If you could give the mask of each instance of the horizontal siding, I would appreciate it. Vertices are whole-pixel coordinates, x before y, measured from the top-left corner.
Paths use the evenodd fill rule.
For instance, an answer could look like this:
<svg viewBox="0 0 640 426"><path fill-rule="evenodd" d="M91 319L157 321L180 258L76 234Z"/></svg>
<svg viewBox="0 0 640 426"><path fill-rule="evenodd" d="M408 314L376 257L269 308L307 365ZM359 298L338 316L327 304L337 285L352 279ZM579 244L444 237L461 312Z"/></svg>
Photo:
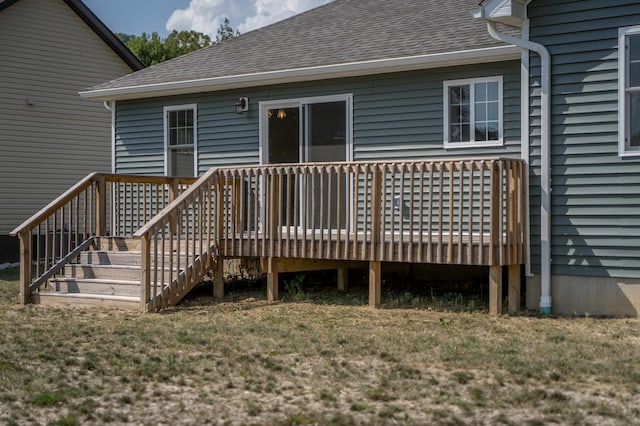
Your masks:
<svg viewBox="0 0 640 426"><path fill-rule="evenodd" d="M618 65L617 36L619 27L640 25L640 3L635 0L536 0L528 7L531 20L530 39L545 45L552 55L552 170L552 274L586 275L639 278L640 272L640 162L624 160L618 157ZM531 139L531 181L532 206L539 205L540 128L539 57L531 55ZM539 208L531 207L533 271L539 271L540 254L539 245Z"/></svg>
<svg viewBox="0 0 640 426"><path fill-rule="evenodd" d="M84 176L93 171L110 171L111 147L111 115L101 103L80 98L78 92L96 84L121 76L131 71L107 45L61 0L22 0L0 12L0 130L0 158L4 159L0 171L0 234L6 234ZM27 105L26 98L34 99L34 105Z"/></svg>
<svg viewBox="0 0 640 426"><path fill-rule="evenodd" d="M199 174L204 173L208 168L216 166L253 164L259 163L259 102L339 94L353 94L353 156L355 160L399 159L488 156L520 156L520 70L518 61L468 66L315 82L280 85L263 88L144 100L120 101L117 105L116 151L118 172L136 173L163 172L163 129L162 111L165 106L196 103L198 107L198 140ZM504 93L504 147L443 150L443 80L492 76L503 75ZM235 102L239 96L247 96L250 100L249 112L241 115L235 114Z"/></svg>

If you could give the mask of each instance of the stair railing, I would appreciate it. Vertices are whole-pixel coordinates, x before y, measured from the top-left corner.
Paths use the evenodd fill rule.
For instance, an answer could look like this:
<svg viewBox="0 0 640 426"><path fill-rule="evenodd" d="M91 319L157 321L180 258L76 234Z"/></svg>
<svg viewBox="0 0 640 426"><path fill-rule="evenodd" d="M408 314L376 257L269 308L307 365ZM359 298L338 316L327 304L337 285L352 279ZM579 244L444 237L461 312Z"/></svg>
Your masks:
<svg viewBox="0 0 640 426"><path fill-rule="evenodd" d="M182 192L184 192L196 178L182 178L91 173L70 188L38 212L13 230L10 235L18 237L20 242L20 302L22 306L29 302L31 293L38 290L52 277L61 272L63 267L77 258L80 252L90 247L96 236L130 236L140 226L169 204Z"/></svg>
<svg viewBox="0 0 640 426"><path fill-rule="evenodd" d="M166 208L159 213L136 232L133 236L141 239L141 307L143 311L151 311L163 309L176 303L193 288L212 267L218 256L218 238L222 207L220 203L218 173L216 169L210 169Z"/></svg>

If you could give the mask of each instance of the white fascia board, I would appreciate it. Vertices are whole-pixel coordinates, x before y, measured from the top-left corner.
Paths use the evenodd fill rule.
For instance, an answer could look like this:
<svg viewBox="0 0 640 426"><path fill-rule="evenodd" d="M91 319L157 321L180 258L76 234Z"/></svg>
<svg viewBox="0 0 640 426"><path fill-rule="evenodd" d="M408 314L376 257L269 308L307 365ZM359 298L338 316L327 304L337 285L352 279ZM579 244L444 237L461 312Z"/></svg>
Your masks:
<svg viewBox="0 0 640 426"><path fill-rule="evenodd" d="M438 53L425 55L340 64L238 75L183 81L83 91L78 94L84 98L100 100L118 100L135 99L225 90L288 83L358 76L425 69L471 64L495 62L520 59L521 48L511 45L500 46L460 51Z"/></svg>

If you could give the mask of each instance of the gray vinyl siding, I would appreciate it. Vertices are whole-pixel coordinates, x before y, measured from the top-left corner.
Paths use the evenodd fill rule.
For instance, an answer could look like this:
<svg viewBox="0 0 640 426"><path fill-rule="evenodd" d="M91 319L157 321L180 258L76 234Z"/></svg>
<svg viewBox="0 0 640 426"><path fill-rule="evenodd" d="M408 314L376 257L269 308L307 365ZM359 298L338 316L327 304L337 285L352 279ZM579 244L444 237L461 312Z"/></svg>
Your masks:
<svg viewBox="0 0 640 426"><path fill-rule="evenodd" d="M81 99L78 92L96 84L132 72L129 67L61 0L22 0L0 12L0 124L0 206L0 235L5 235L84 176L93 171L110 171L111 151L111 113L99 102ZM34 105L27 105L26 98L33 98Z"/></svg>
<svg viewBox="0 0 640 426"><path fill-rule="evenodd" d="M640 25L640 3L636 0L536 0L529 6L530 39L546 46L552 55L552 252L552 273L563 275L586 275L640 278L640 162L618 157L618 27ZM538 272L540 260L539 239L540 112L539 89L539 58L531 54L531 85L532 142L531 159L532 264L534 272Z"/></svg>
<svg viewBox="0 0 640 426"><path fill-rule="evenodd" d="M116 169L118 173L164 173L163 106L197 103L198 107L198 173L202 175L209 167L231 165L257 164L259 160L259 102L341 94L353 94L353 160L438 158L488 156L503 156L520 157L520 72L519 61L507 62L324 81L273 86L246 90L130 101L117 102L116 137ZM443 81L487 76L502 76L504 95L504 146L443 150ZM249 112L241 115L235 114L235 102L239 96L248 96L250 101Z"/></svg>

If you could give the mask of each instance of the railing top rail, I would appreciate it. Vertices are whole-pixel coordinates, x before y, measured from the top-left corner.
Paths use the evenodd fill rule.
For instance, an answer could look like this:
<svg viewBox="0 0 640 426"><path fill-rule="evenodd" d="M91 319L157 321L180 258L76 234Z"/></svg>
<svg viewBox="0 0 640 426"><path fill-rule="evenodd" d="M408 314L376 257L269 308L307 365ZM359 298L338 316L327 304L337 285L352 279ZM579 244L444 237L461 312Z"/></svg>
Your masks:
<svg viewBox="0 0 640 426"><path fill-rule="evenodd" d="M100 174L95 172L88 175L44 207L38 212L25 221L20 225L10 232L10 236L16 236L22 232L26 231L30 231L56 211L70 200L90 186L95 181L99 178Z"/></svg>
<svg viewBox="0 0 640 426"><path fill-rule="evenodd" d="M194 193L200 189L200 186L219 173L217 168L211 168L199 178L185 191L166 207L144 225L135 232L133 236L135 238L139 238L148 233L163 220L174 211L179 208L180 205Z"/></svg>
<svg viewBox="0 0 640 426"><path fill-rule="evenodd" d="M282 163L251 165L227 166L215 168L216 170L223 173L228 171L245 170L249 169L256 170L288 168L330 167L341 166L378 166L404 164L426 164L472 162L478 163L483 162L488 163L494 161L503 161L524 162L521 158L499 157L479 157L477 158L438 158L434 159L382 160L345 161L337 162L319 162L297 163Z"/></svg>
<svg viewBox="0 0 640 426"><path fill-rule="evenodd" d="M136 183L169 184L177 179L179 184L192 184L198 179L194 177L181 177L159 176L140 175L120 174L101 174L107 182Z"/></svg>

